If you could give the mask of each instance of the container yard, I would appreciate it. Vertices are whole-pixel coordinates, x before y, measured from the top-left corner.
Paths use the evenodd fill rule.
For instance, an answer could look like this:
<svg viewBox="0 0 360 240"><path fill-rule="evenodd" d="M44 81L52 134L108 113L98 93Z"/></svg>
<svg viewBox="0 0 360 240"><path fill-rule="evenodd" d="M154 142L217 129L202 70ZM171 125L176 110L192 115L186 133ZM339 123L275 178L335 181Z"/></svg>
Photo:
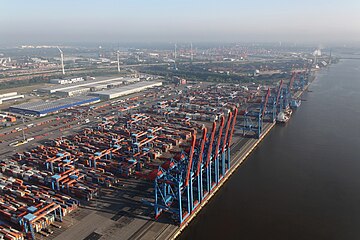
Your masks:
<svg viewBox="0 0 360 240"><path fill-rule="evenodd" d="M0 228L0 233L7 239L38 239L43 238L54 239L108 239L115 236L122 239L162 239L175 238L196 215L274 125L278 116L292 106L292 102L299 99L300 95L308 86L309 72L304 72L292 75L291 79L269 86L245 84L213 84L207 83L184 86L164 85L160 82L142 82L101 93L109 99L137 92L137 95L99 104L95 106L83 106L67 110L73 119L75 115L84 116L90 115L100 120L77 131L56 135L53 130L53 136L31 148L20 151L1 161L0 191L2 191L0 210L1 217L5 222ZM34 103L17 106L14 111L27 111L39 115L99 100L100 95L84 99L72 98L72 102L52 102ZM156 91L147 88L156 86ZM69 223L68 219L74 221L75 225Z"/></svg>

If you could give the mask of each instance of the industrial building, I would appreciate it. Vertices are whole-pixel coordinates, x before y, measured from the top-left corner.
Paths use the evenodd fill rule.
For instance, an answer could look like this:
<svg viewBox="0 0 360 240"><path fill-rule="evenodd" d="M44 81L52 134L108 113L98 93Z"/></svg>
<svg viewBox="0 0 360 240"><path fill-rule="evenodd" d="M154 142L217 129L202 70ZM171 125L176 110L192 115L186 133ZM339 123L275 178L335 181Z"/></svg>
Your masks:
<svg viewBox="0 0 360 240"><path fill-rule="evenodd" d="M112 99L131 94L150 88L158 86L162 86L162 82L150 81L146 81L137 83L133 84L127 85L121 87L103 91L91 93L91 95L96 96L104 100L108 100Z"/></svg>
<svg viewBox="0 0 360 240"><path fill-rule="evenodd" d="M28 114L40 116L44 116L50 113L57 112L57 111L72 107L98 102L101 100L97 97L91 96L77 96L79 97L66 98L53 101L49 102L44 101L40 101L31 103L26 103L10 107L9 110L12 112L23 114Z"/></svg>
<svg viewBox="0 0 360 240"><path fill-rule="evenodd" d="M3 126L7 126L12 125L10 124L16 122L16 119L17 121L16 117L8 114L0 114L0 127L1 125Z"/></svg>
<svg viewBox="0 0 360 240"><path fill-rule="evenodd" d="M50 83L55 84L69 84L79 82L85 81L86 80L82 77L78 77L76 78L59 79L52 79L51 78Z"/></svg>
<svg viewBox="0 0 360 240"><path fill-rule="evenodd" d="M98 84L111 85L117 85L125 83L140 81L140 79L139 78L127 77L119 77L117 78L104 79L96 80L91 80L74 83L58 86L43 88L38 89L39 92L51 94L66 90L66 91L71 92L72 89L78 89L74 91L76 91L80 88L89 88L89 92L92 87L96 87ZM73 95L74 94L69 94L69 96Z"/></svg>
<svg viewBox="0 0 360 240"><path fill-rule="evenodd" d="M85 93L90 92L91 88L85 87L75 87L77 88L66 89L59 91L56 92L56 95L63 97L72 97L78 95L80 95Z"/></svg>
<svg viewBox="0 0 360 240"><path fill-rule="evenodd" d="M24 98L24 95L18 95L18 93L16 92L12 92L8 93L2 94L0 96L0 104L1 104L6 101L14 100Z"/></svg>

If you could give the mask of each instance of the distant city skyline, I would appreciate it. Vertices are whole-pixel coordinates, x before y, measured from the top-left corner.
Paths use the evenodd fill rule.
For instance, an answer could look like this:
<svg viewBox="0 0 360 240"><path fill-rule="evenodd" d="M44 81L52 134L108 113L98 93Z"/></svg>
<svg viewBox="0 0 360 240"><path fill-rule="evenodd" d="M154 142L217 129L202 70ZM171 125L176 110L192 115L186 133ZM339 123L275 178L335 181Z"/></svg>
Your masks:
<svg viewBox="0 0 360 240"><path fill-rule="evenodd" d="M160 42L178 41L207 42L230 42L253 41L262 42L275 41L344 43L353 42L360 42L360 1L352 0L313 0L291 1L279 0L269 1L263 0L247 1L225 0L221 1L207 0L199 0L195 1L187 0L126 0L122 1L108 0L81 0L73 1L67 0L57 1L35 0L29 1L21 0L1 1L0 43L24 44L28 43L77 42Z"/></svg>

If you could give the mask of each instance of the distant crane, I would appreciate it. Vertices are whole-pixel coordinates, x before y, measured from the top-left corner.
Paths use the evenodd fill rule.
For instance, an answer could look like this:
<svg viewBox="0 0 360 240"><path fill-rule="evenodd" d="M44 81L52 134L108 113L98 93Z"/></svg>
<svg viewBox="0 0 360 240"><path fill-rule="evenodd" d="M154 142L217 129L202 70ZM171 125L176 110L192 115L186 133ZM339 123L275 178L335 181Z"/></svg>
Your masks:
<svg viewBox="0 0 360 240"><path fill-rule="evenodd" d="M293 84L297 75L297 72L293 71L292 74L289 84L289 90L292 90Z"/></svg>
<svg viewBox="0 0 360 240"><path fill-rule="evenodd" d="M60 54L61 60L62 74L65 75L64 62L64 58L63 51L58 47L56 48L59 50Z"/></svg>
<svg viewBox="0 0 360 240"><path fill-rule="evenodd" d="M270 94L270 88L268 88L267 93L265 97L265 102L262 108L264 109L262 109L262 113L261 115L262 119L263 119L265 115L266 109L268 102L268 101Z"/></svg>
<svg viewBox="0 0 360 240"><path fill-rule="evenodd" d="M246 109L243 115L243 123L240 129L242 130L244 136L247 132L254 132L256 138L260 138L262 131L263 120L265 116L270 95L270 89L268 88L266 96L262 99L263 105L262 103L259 110L250 110ZM253 117L257 120L257 124L252 122Z"/></svg>
<svg viewBox="0 0 360 240"><path fill-rule="evenodd" d="M277 93L276 100L276 105L278 106L281 93L281 91L283 84L283 80L281 80L279 86Z"/></svg>

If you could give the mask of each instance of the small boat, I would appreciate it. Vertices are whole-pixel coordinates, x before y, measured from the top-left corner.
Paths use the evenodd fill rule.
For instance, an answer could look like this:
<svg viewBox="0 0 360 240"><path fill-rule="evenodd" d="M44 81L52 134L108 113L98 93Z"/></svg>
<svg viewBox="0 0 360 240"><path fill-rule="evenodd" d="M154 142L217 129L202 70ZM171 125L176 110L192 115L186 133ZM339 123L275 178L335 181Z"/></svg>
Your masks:
<svg viewBox="0 0 360 240"><path fill-rule="evenodd" d="M276 122L279 123L283 124L288 122L292 114L292 110L291 109L287 109L283 111L282 111L277 115Z"/></svg>

